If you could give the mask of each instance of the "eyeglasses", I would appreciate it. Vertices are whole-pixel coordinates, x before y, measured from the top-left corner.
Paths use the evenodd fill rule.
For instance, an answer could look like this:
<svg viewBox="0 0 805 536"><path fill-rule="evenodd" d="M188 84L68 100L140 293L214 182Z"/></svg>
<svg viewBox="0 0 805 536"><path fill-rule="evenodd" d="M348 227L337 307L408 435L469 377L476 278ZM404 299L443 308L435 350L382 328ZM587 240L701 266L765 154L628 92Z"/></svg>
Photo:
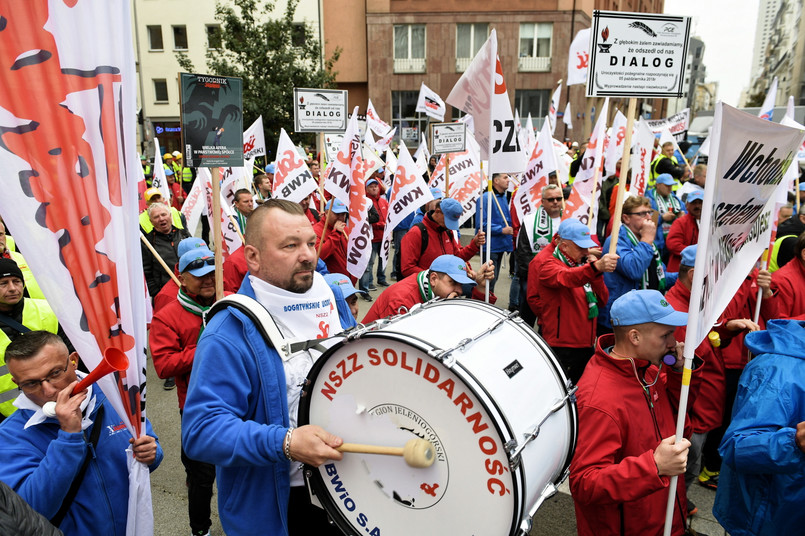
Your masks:
<svg viewBox="0 0 805 536"><path fill-rule="evenodd" d="M548 202L559 202L563 199L561 197L557 197L555 198L544 198L543 201Z"/></svg>
<svg viewBox="0 0 805 536"><path fill-rule="evenodd" d="M52 384L62 378L69 368L70 362L69 355L67 361L67 362L64 368L51 371L45 378L38 380L27 380L18 384L18 386L24 393L33 393L41 390L43 381Z"/></svg>
<svg viewBox="0 0 805 536"><path fill-rule="evenodd" d="M214 257L206 257L204 258L196 259L188 263L185 267L183 271L193 270L201 268L207 265L214 265L215 261Z"/></svg>
<svg viewBox="0 0 805 536"><path fill-rule="evenodd" d="M647 217L651 215L652 213L651 209L646 211L635 212L627 213L630 215L637 215L641 217Z"/></svg>

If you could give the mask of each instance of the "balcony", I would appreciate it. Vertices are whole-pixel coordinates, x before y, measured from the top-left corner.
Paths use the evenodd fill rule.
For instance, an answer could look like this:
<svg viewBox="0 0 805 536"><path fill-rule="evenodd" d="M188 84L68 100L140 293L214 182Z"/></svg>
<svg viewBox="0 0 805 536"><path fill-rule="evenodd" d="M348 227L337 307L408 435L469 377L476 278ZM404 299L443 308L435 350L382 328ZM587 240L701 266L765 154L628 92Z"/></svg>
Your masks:
<svg viewBox="0 0 805 536"><path fill-rule="evenodd" d="M394 58L394 74L426 73L426 62L425 58Z"/></svg>
<svg viewBox="0 0 805 536"><path fill-rule="evenodd" d="M519 58L519 72L550 72L551 68L551 57L536 57L524 56Z"/></svg>
<svg viewBox="0 0 805 536"><path fill-rule="evenodd" d="M457 73L462 73L466 71L472 60L472 58L456 58L456 69L455 69Z"/></svg>

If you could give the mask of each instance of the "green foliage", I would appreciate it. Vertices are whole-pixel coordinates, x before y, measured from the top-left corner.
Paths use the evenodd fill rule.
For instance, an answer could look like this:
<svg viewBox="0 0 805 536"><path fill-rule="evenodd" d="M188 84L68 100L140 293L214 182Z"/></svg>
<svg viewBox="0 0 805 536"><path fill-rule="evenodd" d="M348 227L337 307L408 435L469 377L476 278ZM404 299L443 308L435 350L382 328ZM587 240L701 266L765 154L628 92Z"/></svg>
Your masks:
<svg viewBox="0 0 805 536"><path fill-rule="evenodd" d="M299 0L289 0L284 14L279 18L273 18L274 0L232 0L228 2L219 1L216 7L216 19L220 24L221 49L208 49L206 54L208 74L243 78L243 123L245 129L262 114L269 160L273 158L281 127L285 129L296 143L314 144L314 135L293 135L293 87L322 88L335 87L335 72L333 68L340 55L340 48L321 65L321 46L317 38L318 30L305 24L294 23L293 18ZM188 72L196 72L188 58L177 55L180 66Z"/></svg>

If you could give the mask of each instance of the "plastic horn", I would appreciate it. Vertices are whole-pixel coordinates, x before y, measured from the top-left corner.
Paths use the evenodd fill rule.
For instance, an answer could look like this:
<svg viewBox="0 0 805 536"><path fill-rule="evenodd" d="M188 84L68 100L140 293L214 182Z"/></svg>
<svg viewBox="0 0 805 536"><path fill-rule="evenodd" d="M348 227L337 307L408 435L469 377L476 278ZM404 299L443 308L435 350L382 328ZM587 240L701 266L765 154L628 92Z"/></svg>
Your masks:
<svg viewBox="0 0 805 536"><path fill-rule="evenodd" d="M100 364L77 384L72 393L73 396L82 391L102 377L113 372L127 369L129 362L125 353L118 349L113 347L109 347L104 352L104 357Z"/></svg>
<svg viewBox="0 0 805 536"><path fill-rule="evenodd" d="M418 467L425 468L431 466L435 460L435 452L433 446L429 441L422 439L412 439L407 441L404 447L391 447L349 443L345 443L335 449L341 452L346 452L389 455L402 456L407 464L412 467Z"/></svg>

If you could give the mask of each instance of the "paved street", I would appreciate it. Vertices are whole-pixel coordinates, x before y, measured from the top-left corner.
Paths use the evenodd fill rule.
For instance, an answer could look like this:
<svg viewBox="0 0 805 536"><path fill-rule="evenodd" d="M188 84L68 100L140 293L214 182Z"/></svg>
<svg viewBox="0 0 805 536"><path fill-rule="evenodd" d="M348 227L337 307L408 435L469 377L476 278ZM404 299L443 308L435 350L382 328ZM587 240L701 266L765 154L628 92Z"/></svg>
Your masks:
<svg viewBox="0 0 805 536"><path fill-rule="evenodd" d="M152 491L155 520L155 536L172 536L188 533L184 471L179 457L180 441L178 405L175 391L163 391L161 379L157 378L149 360L147 411L165 451L165 458L161 466L152 476ZM577 534L573 504L566 482L557 494L545 502L535 516L531 535L569 536ZM698 533L713 536L726 534L710 514L716 492L694 485L690 495L699 508L699 512L693 519L693 527ZM505 264L497 284L498 306L507 307L509 285L508 264ZM212 534L218 536L224 534L215 514ZM369 310L370 303L360 300L360 319ZM479 258L473 259L473 265L477 267ZM376 297L380 290L371 294Z"/></svg>

